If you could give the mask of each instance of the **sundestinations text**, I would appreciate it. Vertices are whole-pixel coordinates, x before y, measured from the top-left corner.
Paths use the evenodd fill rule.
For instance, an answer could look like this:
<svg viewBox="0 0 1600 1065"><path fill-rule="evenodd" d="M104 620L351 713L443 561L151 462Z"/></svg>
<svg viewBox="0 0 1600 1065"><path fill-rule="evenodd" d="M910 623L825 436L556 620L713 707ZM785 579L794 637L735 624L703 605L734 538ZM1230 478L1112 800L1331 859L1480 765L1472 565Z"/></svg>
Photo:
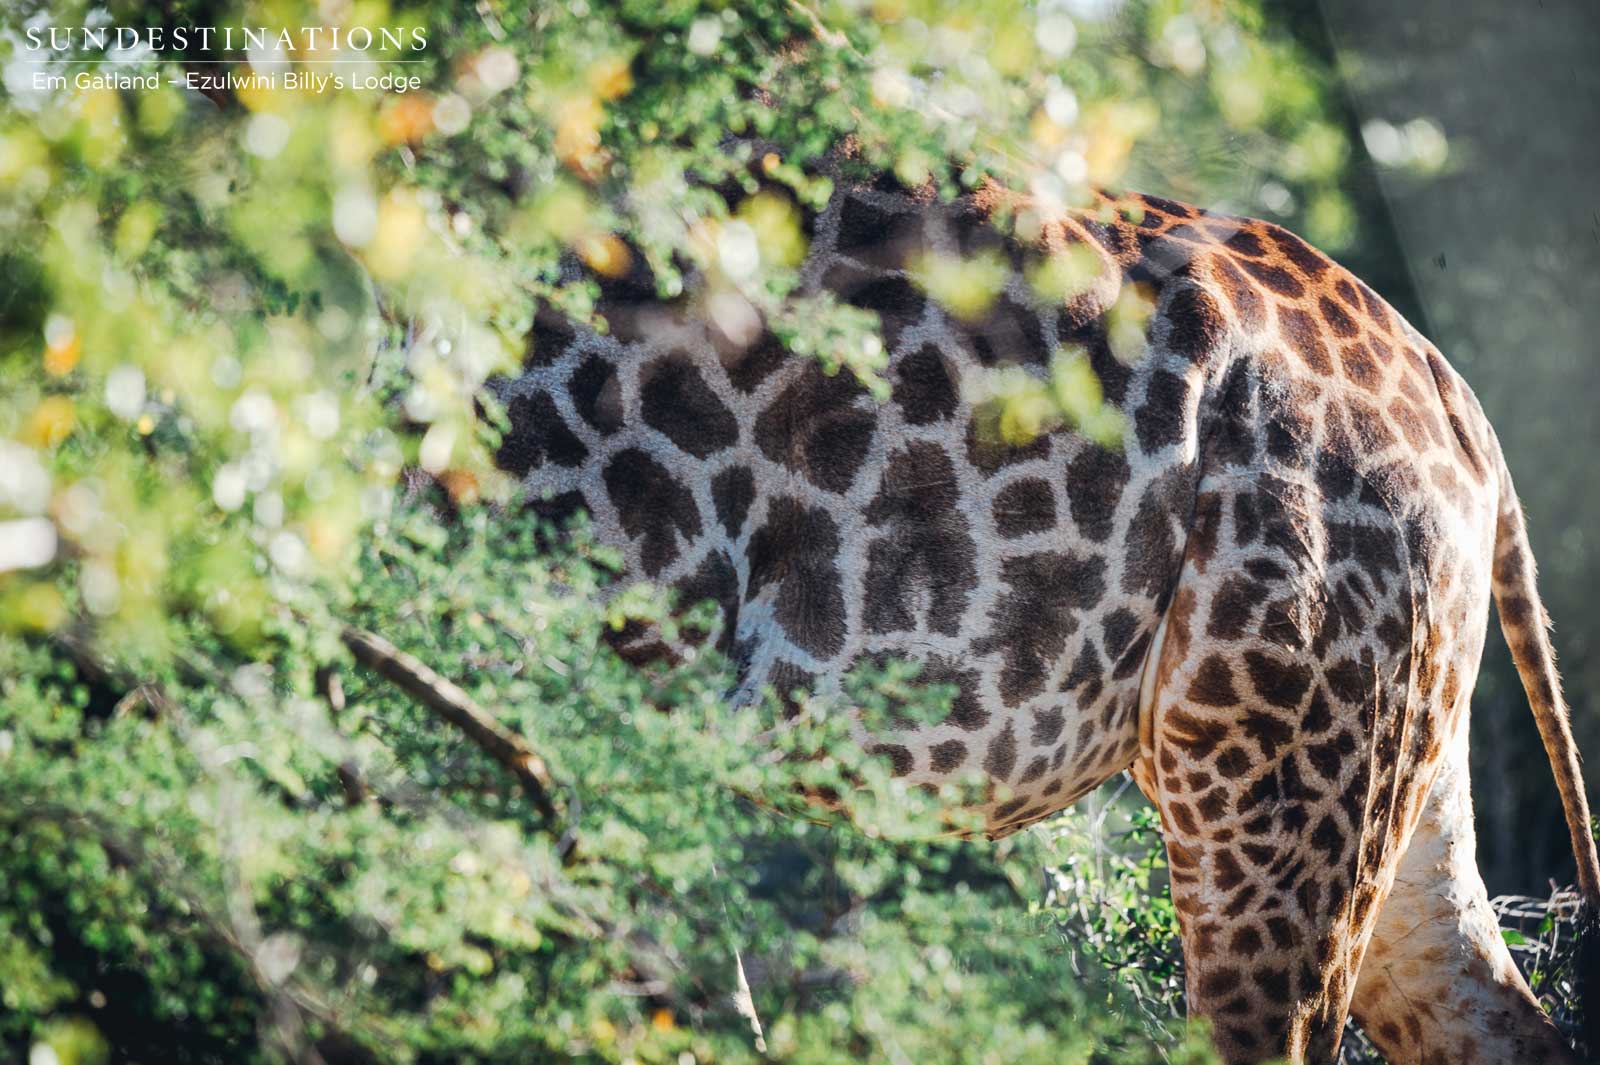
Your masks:
<svg viewBox="0 0 1600 1065"><path fill-rule="evenodd" d="M51 26L27 28L26 36L30 50L64 52L80 49L98 50L147 48L151 51L274 50L286 52L347 51L416 52L427 48L426 30L421 27L349 27L305 26L289 28L230 26L113 27Z"/></svg>

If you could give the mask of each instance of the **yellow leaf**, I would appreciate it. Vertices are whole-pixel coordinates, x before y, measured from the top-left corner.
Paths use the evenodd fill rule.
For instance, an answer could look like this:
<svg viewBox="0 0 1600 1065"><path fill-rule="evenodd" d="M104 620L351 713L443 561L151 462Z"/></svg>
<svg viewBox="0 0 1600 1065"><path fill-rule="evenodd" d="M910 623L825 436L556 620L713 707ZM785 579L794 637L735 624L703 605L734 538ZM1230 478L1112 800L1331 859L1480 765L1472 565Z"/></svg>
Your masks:
<svg viewBox="0 0 1600 1065"><path fill-rule="evenodd" d="M1063 304L1088 291L1099 277L1102 269L1100 259L1087 244L1075 243L1058 249L1042 260L1031 265L1027 271L1027 280L1042 302L1049 304Z"/></svg>
<svg viewBox="0 0 1600 1065"><path fill-rule="evenodd" d="M34 583L25 587L17 597L0 607L0 614L12 619L22 628L49 631L59 628L67 619L67 608L59 591L52 585L44 583Z"/></svg>
<svg viewBox="0 0 1600 1065"><path fill-rule="evenodd" d="M437 479L457 504L469 505L478 501L480 493L479 479L469 470L458 468L449 468L438 474Z"/></svg>
<svg viewBox="0 0 1600 1065"><path fill-rule="evenodd" d="M398 190L387 195L380 204L375 238L366 250L366 258L374 273L385 279L394 280L407 274L424 235L425 223L422 210L414 196Z"/></svg>
<svg viewBox="0 0 1600 1065"><path fill-rule="evenodd" d="M1059 147L1064 141L1068 132L1065 128L1053 121L1042 108L1035 112L1030 122L1029 130L1031 139L1043 149L1052 149Z"/></svg>
<svg viewBox="0 0 1600 1065"><path fill-rule="evenodd" d="M53 376L62 376L70 372L79 362L81 355L81 342L75 330L71 330L54 342L47 345L43 355L43 365L46 372Z"/></svg>
<svg viewBox="0 0 1600 1065"><path fill-rule="evenodd" d="M599 126L603 116L603 109L599 100L590 94L566 98L557 105L555 117L556 132L554 143L556 153L571 169L587 174L590 168L591 159L600 147Z"/></svg>
<svg viewBox="0 0 1600 1065"><path fill-rule="evenodd" d="M787 197L771 191L764 191L743 201L737 211L737 217L748 225L755 234L762 262L780 266L796 266L804 259L808 247L800 223L799 215Z"/></svg>
<svg viewBox="0 0 1600 1065"><path fill-rule="evenodd" d="M627 274L633 258L626 245L616 235L605 233L585 235L576 242L575 249L580 258L593 270L605 277L618 278Z"/></svg>
<svg viewBox="0 0 1600 1065"><path fill-rule="evenodd" d="M1004 284L1008 269L1006 263L995 253L986 253L968 259L936 254L925 255L916 263L912 272L914 280L943 306L959 318L970 321L981 317L988 311Z"/></svg>
<svg viewBox="0 0 1600 1065"><path fill-rule="evenodd" d="M610 56L602 59L591 65L587 73L587 81L591 89L601 100L608 101L619 98L631 90L633 82L627 60L619 56Z"/></svg>
<svg viewBox="0 0 1600 1065"><path fill-rule="evenodd" d="M418 97L408 95L401 97L385 108L379 117L379 131L385 142L391 145L415 143L423 139L434 127L432 105Z"/></svg>
<svg viewBox="0 0 1600 1065"><path fill-rule="evenodd" d="M52 448L65 439L73 430L75 423L75 409L73 401L69 397L57 395L44 398L30 416L22 434L23 441L39 448Z"/></svg>
<svg viewBox="0 0 1600 1065"><path fill-rule="evenodd" d="M147 202L140 202L130 206L123 214L117 225L115 243L118 254L128 260L136 259L144 253L156 231L160 220L159 208Z"/></svg>
<svg viewBox="0 0 1600 1065"><path fill-rule="evenodd" d="M1152 286L1143 281L1132 285L1125 285L1107 314L1108 328L1108 342L1114 357L1125 365L1131 365L1141 359L1147 349L1146 326L1155 309L1155 293Z"/></svg>

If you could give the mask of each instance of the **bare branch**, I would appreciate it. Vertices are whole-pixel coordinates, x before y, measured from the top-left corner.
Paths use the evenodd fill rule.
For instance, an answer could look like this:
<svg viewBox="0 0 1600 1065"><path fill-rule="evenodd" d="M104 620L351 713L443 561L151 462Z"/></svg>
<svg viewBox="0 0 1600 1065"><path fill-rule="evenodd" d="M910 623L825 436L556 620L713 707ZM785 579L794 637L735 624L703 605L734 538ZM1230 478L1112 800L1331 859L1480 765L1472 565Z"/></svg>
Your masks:
<svg viewBox="0 0 1600 1065"><path fill-rule="evenodd" d="M359 663L373 670L466 734L476 745L516 777L552 833L560 831L561 812L554 796L555 787L543 760L520 735L505 726L475 702L463 689L377 634L345 625L340 632L342 641Z"/></svg>

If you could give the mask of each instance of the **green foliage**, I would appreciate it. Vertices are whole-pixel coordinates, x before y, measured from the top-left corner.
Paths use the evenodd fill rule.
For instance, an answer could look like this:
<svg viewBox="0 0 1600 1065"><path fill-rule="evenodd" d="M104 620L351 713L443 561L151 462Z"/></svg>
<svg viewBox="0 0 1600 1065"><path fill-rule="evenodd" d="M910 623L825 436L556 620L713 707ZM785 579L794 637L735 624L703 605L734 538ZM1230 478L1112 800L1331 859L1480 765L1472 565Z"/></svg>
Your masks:
<svg viewBox="0 0 1600 1065"><path fill-rule="evenodd" d="M1158 817L1151 806L1129 808L1117 801L1132 784L1126 777L1115 790L1087 801L1080 814L1054 822L1049 830L1056 852L1047 866L1049 881L1045 902L1065 942L1091 966L1115 975L1120 986L1131 994L1148 1029L1157 1036L1180 1016L1184 991L1177 914L1165 889L1165 862Z"/></svg>
<svg viewBox="0 0 1600 1065"><path fill-rule="evenodd" d="M736 950L746 961L770 1056L800 1062L866 1058L964 1061L976 1044L1011 1062L1148 1059L1171 1032L1134 1026L1122 989L1070 964L1084 903L1065 924L1039 873L1060 860L1053 840L1029 833L993 845L940 840L944 803L903 783L846 737L839 712L815 705L766 745L756 738L777 716L728 710L726 667L708 654L660 675L639 671L599 648L617 614L666 617L666 602L643 590L598 604L611 561L580 534L558 550L525 519L475 508L442 526L432 511L404 507L366 538L344 613L433 661L452 663L470 694L547 754L566 796L577 852L568 863L501 768L379 678L347 666L318 635L324 626L286 606L262 623L267 656L250 659L197 633L178 662L140 664L161 695L118 702L35 640L6 640L5 863L9 974L0 1038L47 1040L48 1017L88 1015L122 1054L183 1042L200 1060L355 1045L384 1060L527 1060L531 1053L599 1061L746 1060L755 1056L747 1022L730 1007ZM944 713L950 697L887 667L852 682L862 704L915 715ZM796 787L852 793L850 832L797 796ZM344 699L328 703L326 677L321 662L337 668Z"/></svg>
<svg viewBox="0 0 1600 1065"><path fill-rule="evenodd" d="M823 160L951 194L991 175L1052 203L1119 182L1279 215L1336 244L1348 226L1339 184L1345 153L1318 71L1246 1L1062 6L949 0L509 3L303 4L27 2L0 14L7 78L0 126L0 1017L0 1055L50 1048L58 1060L745 1061L759 1056L748 1018L732 1005L741 956L769 1056L788 1061L1203 1061L1203 1037L1178 1031L1172 932L1147 815L1109 837L1080 817L992 844L950 841L949 799L909 789L847 738L841 708L732 713L726 664L702 653L661 672L628 668L604 649L603 634L635 617L688 626L656 588L614 589L615 559L579 532L536 528L493 463L494 413L480 404L486 379L520 364L539 305L590 315L597 287L562 270L563 256L615 277L645 258L664 298L698 276L695 305L724 330L763 318L792 350L881 388L882 345L872 316L796 292L805 211L829 195ZM29 87L32 72L76 74L82 51L38 64L17 33L25 24L94 25L108 15L121 25L407 25L426 30L419 91ZM565 816L552 826L501 765L341 649L344 624L378 631L449 679L546 759ZM1000 432L1024 436L1063 418L1108 439L1116 430L1081 359L1062 351L1050 386L996 380ZM846 694L867 722L947 713L949 697L887 663L851 679ZM982 312L984 262L927 262L921 280L957 312ZM1034 284L1067 296L1082 272L1067 261L1039 263ZM801 795L847 796L847 812L827 812ZM1121 332L1138 342L1143 321L1130 303ZM158 69L136 55L108 69Z"/></svg>

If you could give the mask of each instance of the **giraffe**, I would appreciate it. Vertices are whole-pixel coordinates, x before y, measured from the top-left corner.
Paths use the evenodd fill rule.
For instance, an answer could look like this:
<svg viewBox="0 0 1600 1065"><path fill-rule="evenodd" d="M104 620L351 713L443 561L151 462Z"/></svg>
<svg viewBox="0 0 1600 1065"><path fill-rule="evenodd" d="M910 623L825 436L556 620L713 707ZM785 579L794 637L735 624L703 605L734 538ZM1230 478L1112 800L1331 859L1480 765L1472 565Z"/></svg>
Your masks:
<svg viewBox="0 0 1600 1065"><path fill-rule="evenodd" d="M622 277L597 277L605 333L541 309L521 375L491 382L510 419L496 460L523 484L528 505L552 519L587 510L598 536L624 554L627 573L720 607L718 647L738 665L738 699L830 688L857 662L900 657L922 662L922 680L955 686L948 718L855 736L912 783L933 784L975 771L990 781L978 812L996 837L1058 812L1125 769L1160 813L1181 929L1190 1012L1208 1019L1226 1061L1332 1062L1352 1010L1392 1063L1574 1062L1511 962L1477 872L1467 768L1468 705L1493 597L1545 743L1568 816L1584 898L1596 902L1600 869L1520 508L1495 434L1469 388L1428 341L1363 283L1283 228L1132 193L1054 212L990 185L951 201L884 181L840 183L826 207L807 215L803 287L877 313L888 358L889 400L786 350L759 320L731 330L697 310L695 292L663 302L640 260ZM1120 422L1109 447L1067 424L1010 444L989 431L977 381L996 367L1040 377L1060 350L1087 361ZM1008 277L981 313L962 319L919 288L913 266L922 254L999 256ZM1070 251L1095 263L1093 278L1072 296L1047 300L1028 281L1030 265ZM1109 312L1131 291L1151 309L1136 352L1116 343ZM674 654L655 632L631 625L614 641L618 654L642 663ZM1032 212L1032 230L999 223Z"/></svg>

